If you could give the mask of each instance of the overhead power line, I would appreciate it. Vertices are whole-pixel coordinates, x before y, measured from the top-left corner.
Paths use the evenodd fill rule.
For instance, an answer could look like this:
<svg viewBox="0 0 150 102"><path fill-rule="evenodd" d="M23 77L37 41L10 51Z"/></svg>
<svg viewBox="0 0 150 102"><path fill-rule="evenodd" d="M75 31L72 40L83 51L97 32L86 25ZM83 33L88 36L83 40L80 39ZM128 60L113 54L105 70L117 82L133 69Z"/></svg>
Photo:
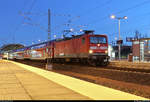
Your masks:
<svg viewBox="0 0 150 102"><path fill-rule="evenodd" d="M24 10L29 2L30 1L24 0L23 6L22 7L22 11L24 11Z"/></svg>
<svg viewBox="0 0 150 102"><path fill-rule="evenodd" d="M91 8L86 10L83 14L83 11L79 18L76 19L76 17L71 18L72 22L74 19L74 21L78 19L78 21L81 17L86 15L90 13L88 12L92 13L91 12L98 8L105 7L103 6L107 5L112 2L112 0L108 0L102 4L95 7L91 9Z"/></svg>
<svg viewBox="0 0 150 102"><path fill-rule="evenodd" d="M13 33L13 43L15 43L15 33L19 30L20 26L22 23L22 22L18 24ZM31 5L29 9L28 8L28 12L31 12L36 2L36 0L33 0ZM24 21L24 20L27 18L23 18L23 23Z"/></svg>
<svg viewBox="0 0 150 102"><path fill-rule="evenodd" d="M30 13L32 10L37 0L33 0L33 1L28 11Z"/></svg>
<svg viewBox="0 0 150 102"><path fill-rule="evenodd" d="M86 11L79 16L76 16L72 17L72 15L67 15L65 16L71 17L68 21L67 19L67 23L61 24L56 26L54 29L57 29L63 26L66 26L64 27L68 26L68 27L72 25L71 23L74 21L79 20L81 17L82 16L89 14L89 12L90 12L94 9L101 8L99 7L104 7L104 6L109 4L109 2L110 4L112 0L108 0L102 4L97 6L92 9L91 8L86 10ZM87 23L86 25L88 25Z"/></svg>
<svg viewBox="0 0 150 102"><path fill-rule="evenodd" d="M144 5L150 3L150 0L145 0L144 2L140 3L137 4L122 10L116 12L113 14L118 14L126 12L136 8ZM108 16L105 16L102 18L95 20L91 22L90 23L90 24L94 23L98 23L98 21L101 21L109 18L110 15L106 15Z"/></svg>
<svg viewBox="0 0 150 102"><path fill-rule="evenodd" d="M144 2L140 3L137 4L133 6L119 11L114 14L118 14L129 11L130 10L131 10L144 5L148 3L150 3L150 0L145 0Z"/></svg>

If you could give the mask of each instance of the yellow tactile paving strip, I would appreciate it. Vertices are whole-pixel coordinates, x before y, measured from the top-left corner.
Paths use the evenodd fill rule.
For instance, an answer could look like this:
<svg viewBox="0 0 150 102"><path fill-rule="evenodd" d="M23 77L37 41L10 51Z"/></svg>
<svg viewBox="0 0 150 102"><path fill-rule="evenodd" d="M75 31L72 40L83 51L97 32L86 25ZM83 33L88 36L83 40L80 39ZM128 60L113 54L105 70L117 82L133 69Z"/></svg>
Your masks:
<svg viewBox="0 0 150 102"><path fill-rule="evenodd" d="M71 90L72 89L65 88L65 87L47 79L37 74L27 70L12 63L5 61L0 60L0 100L90 100L90 98L89 98Z"/></svg>
<svg viewBox="0 0 150 102"><path fill-rule="evenodd" d="M11 61L11 62L20 66L26 69L36 73L42 76L59 84L65 86L65 87L75 91L76 92L77 92L83 95L90 97L91 99L98 100L150 100L150 99L147 99L142 97L127 93L117 90L116 90L102 86L88 82L74 78L67 76L52 72L44 70L34 67L18 63L14 62Z"/></svg>

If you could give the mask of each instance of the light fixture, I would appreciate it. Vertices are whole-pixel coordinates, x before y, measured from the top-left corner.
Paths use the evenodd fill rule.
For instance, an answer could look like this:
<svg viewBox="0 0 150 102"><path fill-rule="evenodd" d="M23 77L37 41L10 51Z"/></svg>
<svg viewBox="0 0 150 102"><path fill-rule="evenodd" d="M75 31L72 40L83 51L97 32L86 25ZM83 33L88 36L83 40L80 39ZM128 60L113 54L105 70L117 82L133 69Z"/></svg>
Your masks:
<svg viewBox="0 0 150 102"><path fill-rule="evenodd" d="M111 18L114 19L117 17L115 15L111 15Z"/></svg>

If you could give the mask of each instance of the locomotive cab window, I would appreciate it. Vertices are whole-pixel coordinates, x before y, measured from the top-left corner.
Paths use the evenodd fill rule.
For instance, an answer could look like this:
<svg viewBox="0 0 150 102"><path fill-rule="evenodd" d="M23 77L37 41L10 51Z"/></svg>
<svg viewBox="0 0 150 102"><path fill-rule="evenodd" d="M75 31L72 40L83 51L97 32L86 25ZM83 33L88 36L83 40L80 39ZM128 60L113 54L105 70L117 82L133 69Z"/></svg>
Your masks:
<svg viewBox="0 0 150 102"><path fill-rule="evenodd" d="M102 44L106 44L107 43L106 38L107 37L97 37L93 36L95 37L90 37L90 43L95 44L100 44L98 43Z"/></svg>
<svg viewBox="0 0 150 102"><path fill-rule="evenodd" d="M82 38L82 44L86 43L85 42L85 38Z"/></svg>

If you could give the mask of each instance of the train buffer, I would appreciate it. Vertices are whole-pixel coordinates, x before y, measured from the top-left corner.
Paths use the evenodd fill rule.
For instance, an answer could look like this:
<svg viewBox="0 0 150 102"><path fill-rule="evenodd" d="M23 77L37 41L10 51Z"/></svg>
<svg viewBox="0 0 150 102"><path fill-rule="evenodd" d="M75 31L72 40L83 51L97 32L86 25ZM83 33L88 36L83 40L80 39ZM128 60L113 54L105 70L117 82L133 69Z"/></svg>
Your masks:
<svg viewBox="0 0 150 102"><path fill-rule="evenodd" d="M30 66L11 61L1 60L0 61L0 100L150 100L145 98L134 95L117 90L98 85L88 82L74 78L56 73L49 71Z"/></svg>

